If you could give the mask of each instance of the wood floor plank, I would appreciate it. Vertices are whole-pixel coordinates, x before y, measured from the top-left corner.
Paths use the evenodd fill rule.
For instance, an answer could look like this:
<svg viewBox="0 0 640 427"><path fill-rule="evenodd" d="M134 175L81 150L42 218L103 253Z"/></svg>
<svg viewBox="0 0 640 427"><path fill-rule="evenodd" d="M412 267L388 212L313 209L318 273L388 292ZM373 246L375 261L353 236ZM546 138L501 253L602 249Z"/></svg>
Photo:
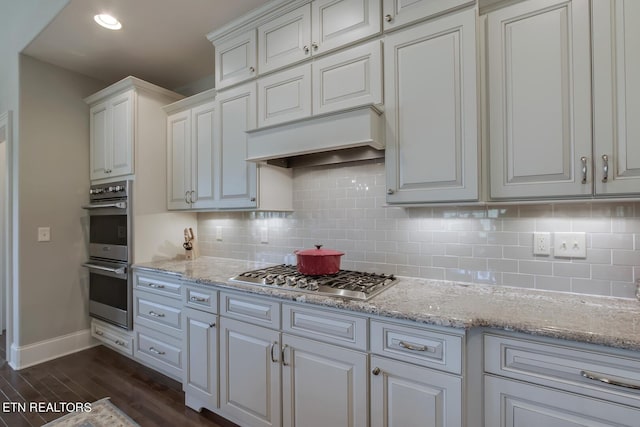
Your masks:
<svg viewBox="0 0 640 427"><path fill-rule="evenodd" d="M143 427L152 426L209 427L237 427L236 425L209 411L196 412L184 405L184 394L181 383L158 373L106 347L99 346L15 372L8 365L0 366L0 400L27 402L59 402L63 401L92 402L108 396L112 402ZM62 415L58 413L0 413L0 426L39 426Z"/></svg>

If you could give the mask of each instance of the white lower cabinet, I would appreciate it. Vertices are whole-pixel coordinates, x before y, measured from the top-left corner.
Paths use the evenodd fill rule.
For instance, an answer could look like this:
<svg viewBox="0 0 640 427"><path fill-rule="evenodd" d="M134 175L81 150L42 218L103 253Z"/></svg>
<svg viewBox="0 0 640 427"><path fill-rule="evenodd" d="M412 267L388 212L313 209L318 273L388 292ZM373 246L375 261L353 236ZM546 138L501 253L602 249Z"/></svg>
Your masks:
<svg viewBox="0 0 640 427"><path fill-rule="evenodd" d="M289 335L283 333L282 374L282 386L283 426L317 427L336 426L364 427L368 426L367 407L368 396L367 385L367 353L357 351Z"/></svg>
<svg viewBox="0 0 640 427"><path fill-rule="evenodd" d="M220 317L220 410L222 415L243 426L281 426L281 365L280 332L236 320Z"/></svg>
<svg viewBox="0 0 640 427"><path fill-rule="evenodd" d="M183 389L185 393L185 405L199 411L203 408L214 410L219 407L218 398L218 318L216 314L185 307L183 311L184 327L183 351L186 361L183 371Z"/></svg>
<svg viewBox="0 0 640 427"><path fill-rule="evenodd" d="M507 379L486 376L484 392L485 402L485 426L496 427L530 427L534 426L557 427L576 427L580 426L599 427L620 427L624 426L635 427L639 425L640 415L640 409L621 405L615 403L566 392L562 392L544 387Z"/></svg>
<svg viewBox="0 0 640 427"><path fill-rule="evenodd" d="M528 427L532 426L569 427L585 426L594 427L628 427L640 425L640 366L640 359L633 353L589 345L580 345L558 340L543 340L520 336L506 336L487 333L484 337L484 407L486 427Z"/></svg>
<svg viewBox="0 0 640 427"><path fill-rule="evenodd" d="M372 374L371 379L371 427L395 427L416 426L461 427L463 418L462 409L462 381L461 377L390 359L384 357L372 356L371 361Z"/></svg>
<svg viewBox="0 0 640 427"><path fill-rule="evenodd" d="M91 335L102 343L117 351L122 353L130 357L133 355L134 342L135 340L132 332L119 328L96 319L92 319L91 324Z"/></svg>

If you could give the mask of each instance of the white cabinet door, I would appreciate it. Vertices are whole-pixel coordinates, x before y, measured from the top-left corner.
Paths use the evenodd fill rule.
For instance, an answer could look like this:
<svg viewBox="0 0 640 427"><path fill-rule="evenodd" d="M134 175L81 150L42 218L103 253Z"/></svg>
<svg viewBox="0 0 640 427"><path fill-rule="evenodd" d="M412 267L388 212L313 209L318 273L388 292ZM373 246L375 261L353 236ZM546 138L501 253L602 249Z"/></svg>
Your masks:
<svg viewBox="0 0 640 427"><path fill-rule="evenodd" d="M215 151L217 155L215 161L215 168L217 172L220 198L215 204L221 208L255 208L257 204L257 183L256 164L245 160L247 156L247 135L245 131L256 128L256 83L252 82L223 92L218 94L217 101L218 106L216 116L217 122L215 126Z"/></svg>
<svg viewBox="0 0 640 427"><path fill-rule="evenodd" d="M640 418L640 409L582 396L517 381L508 380L485 375L484 385L485 413L485 426L498 427L531 427L535 426L556 427L608 427L637 426Z"/></svg>
<svg viewBox="0 0 640 427"><path fill-rule="evenodd" d="M429 426L438 427L462 427L462 381L460 377L377 356L371 356L371 427L382 427ZM489 423L485 426L495 427L499 424ZM470 425L479 425L472 422Z"/></svg>
<svg viewBox="0 0 640 427"><path fill-rule="evenodd" d="M91 107L90 112L90 179L93 180L133 174L134 165L133 147L134 141L134 91L130 90Z"/></svg>
<svg viewBox="0 0 640 427"><path fill-rule="evenodd" d="M258 29L258 44L259 66L260 73L265 73L302 60L311 55L311 6L307 4L262 25Z"/></svg>
<svg viewBox="0 0 640 427"><path fill-rule="evenodd" d="M110 112L108 109L108 104L106 101L95 105L90 108L90 179L93 180L107 177L108 164L110 132Z"/></svg>
<svg viewBox="0 0 640 427"><path fill-rule="evenodd" d="M258 126L263 127L311 116L311 64L304 64L299 66L276 73L259 79L257 83L258 91Z"/></svg>
<svg viewBox="0 0 640 427"><path fill-rule="evenodd" d="M186 363L183 369L183 389L185 393L185 404L191 408L199 411L203 408L213 409L218 408L218 358L217 315L184 307L183 313L185 333L183 341L183 351L186 357Z"/></svg>
<svg viewBox="0 0 640 427"><path fill-rule="evenodd" d="M529 0L488 13L488 83L491 198L512 198L561 197L592 194L591 165L591 102L589 4L588 0Z"/></svg>
<svg viewBox="0 0 640 427"><path fill-rule="evenodd" d="M367 406L368 397L367 386L367 354L360 352L287 335L283 335L284 350L282 363L283 391L283 423L285 427L293 426L316 427L337 426L368 427Z"/></svg>
<svg viewBox="0 0 640 427"><path fill-rule="evenodd" d="M382 104L382 61L381 42L377 40L332 55L321 58L313 62L313 77L312 81L313 89L313 114L322 114L369 104Z"/></svg>
<svg viewBox="0 0 640 427"><path fill-rule="evenodd" d="M167 119L168 182L168 209L185 209L190 208L189 197L189 193L192 187L191 178L191 110L171 114Z"/></svg>
<svg viewBox="0 0 640 427"><path fill-rule="evenodd" d="M111 115L112 121L111 125L113 141L112 141L110 158L111 162L109 176L112 177L133 174L133 155L134 133L134 91L131 90L115 97L109 101L109 107L112 111Z"/></svg>
<svg viewBox="0 0 640 427"><path fill-rule="evenodd" d="M434 15L443 13L447 11L465 4L472 4L474 1L466 0L383 0L383 12L384 30L389 31L419 20L427 18Z"/></svg>
<svg viewBox="0 0 640 427"><path fill-rule="evenodd" d="M280 332L221 317L220 322L220 406L221 414L230 418L243 426L252 427L281 426L281 397Z"/></svg>
<svg viewBox="0 0 640 427"><path fill-rule="evenodd" d="M381 29L380 16L381 12L379 0L316 0L311 3L312 29L311 45L314 53L322 53L357 41L379 33Z"/></svg>
<svg viewBox="0 0 640 427"><path fill-rule="evenodd" d="M388 36L384 42L385 84L385 113L387 124L386 168L389 203L413 203L464 200L478 200L478 155L476 73L476 18L474 10L468 9Z"/></svg>
<svg viewBox="0 0 640 427"><path fill-rule="evenodd" d="M215 114L215 102L210 102L203 105L196 107L191 110L192 129L191 134L191 191L190 195L191 207L200 209L204 208L215 207L216 201L215 186L216 182L215 169L215 162L216 154L214 150L214 146L215 134L214 130Z"/></svg>
<svg viewBox="0 0 640 427"><path fill-rule="evenodd" d="M640 26L640 2L632 0L599 0L592 2L593 36L594 137L595 191L598 195L624 195L640 193L640 114Z"/></svg>
<svg viewBox="0 0 640 427"><path fill-rule="evenodd" d="M216 88L219 89L244 81L256 76L256 68L257 64L256 51L256 30L254 29L233 38L215 44L215 80Z"/></svg>

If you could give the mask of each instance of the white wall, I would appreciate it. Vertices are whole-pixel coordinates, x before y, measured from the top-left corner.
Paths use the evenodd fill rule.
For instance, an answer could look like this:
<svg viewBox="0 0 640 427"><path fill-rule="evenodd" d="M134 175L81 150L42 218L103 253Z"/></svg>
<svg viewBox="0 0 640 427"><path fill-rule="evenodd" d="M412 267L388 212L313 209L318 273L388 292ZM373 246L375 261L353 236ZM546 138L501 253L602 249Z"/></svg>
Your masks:
<svg viewBox="0 0 640 427"><path fill-rule="evenodd" d="M343 268L365 271L376 271L408 276L482 284L524 287L537 289L632 298L635 294L634 279L640 278L640 202L603 202L563 204L515 205L485 208L461 207L409 208L385 207L385 171L383 162L370 162L365 164L294 169L294 214L226 213L199 214L198 227L201 253L207 255L281 263L285 254L295 249L310 248L317 243L344 251ZM587 233L587 259L567 259L533 255L533 235L535 231L553 232L574 231ZM269 244L260 243L261 227L268 227ZM223 241L216 241L216 229L219 225L223 230Z"/></svg>
<svg viewBox="0 0 640 427"><path fill-rule="evenodd" d="M80 265L87 260L88 216L81 206L87 202L89 186L89 107L82 99L104 87L104 83L60 68L23 55L20 64L20 99L21 104L19 177L20 207L20 345L29 344L64 335L89 328L88 311L88 272ZM37 242L37 227L51 227L51 242Z"/></svg>
<svg viewBox="0 0 640 427"><path fill-rule="evenodd" d="M6 187L7 181L6 177L8 172L7 161L7 125L0 122L0 331L6 329L6 314L5 310L6 304L6 293L5 289L6 283L6 273L7 263L5 250L7 234L7 228L6 221L8 216L4 210L8 207L7 198L8 192Z"/></svg>
<svg viewBox="0 0 640 427"><path fill-rule="evenodd" d="M7 147L9 170L9 219L10 223L9 234L10 250L7 258L9 274L11 281L8 285L9 310L8 314L9 318L7 333L7 343L13 347L21 341L18 330L20 289L18 248L20 237L17 232L19 219L18 202L19 198L18 181L18 167L20 136L17 124L20 120L19 107L19 54L27 45L55 16L70 0L23 0L19 1L0 1L0 112L13 111L11 146ZM7 348L7 358L9 362L13 363L12 351Z"/></svg>

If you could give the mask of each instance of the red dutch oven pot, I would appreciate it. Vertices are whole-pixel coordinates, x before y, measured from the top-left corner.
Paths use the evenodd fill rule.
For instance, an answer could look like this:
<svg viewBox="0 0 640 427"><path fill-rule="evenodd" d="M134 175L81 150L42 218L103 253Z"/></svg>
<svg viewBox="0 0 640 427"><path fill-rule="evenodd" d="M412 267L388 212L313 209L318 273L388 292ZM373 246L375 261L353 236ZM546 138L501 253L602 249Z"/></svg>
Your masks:
<svg viewBox="0 0 640 427"><path fill-rule="evenodd" d="M309 249L297 251L294 251L297 257L297 268L300 273L307 275L324 275L337 273L340 269L340 258L345 253L335 250L321 249L322 245L315 245L316 249Z"/></svg>

